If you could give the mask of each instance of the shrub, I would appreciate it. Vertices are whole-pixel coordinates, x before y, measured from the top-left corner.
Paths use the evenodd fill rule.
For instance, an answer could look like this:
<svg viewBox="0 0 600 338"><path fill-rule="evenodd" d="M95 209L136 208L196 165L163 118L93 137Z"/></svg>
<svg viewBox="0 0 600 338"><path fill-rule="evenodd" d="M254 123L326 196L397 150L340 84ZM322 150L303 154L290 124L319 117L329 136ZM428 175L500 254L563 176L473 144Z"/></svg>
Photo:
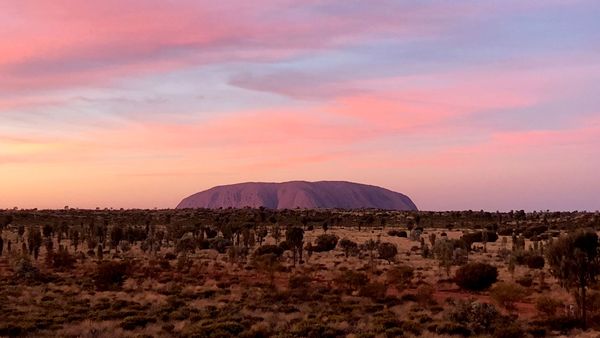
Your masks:
<svg viewBox="0 0 600 338"><path fill-rule="evenodd" d="M459 268L457 271L454 279L456 284L463 289L474 291L480 291L488 288L497 281L498 273L497 268L489 264L476 262L477 263L470 263Z"/></svg>
<svg viewBox="0 0 600 338"><path fill-rule="evenodd" d="M226 321L224 322L215 322L217 323L207 322L209 323L203 322L195 323L186 327L182 331L182 335L185 337L236 337L240 335L246 328L241 324L237 322L231 321Z"/></svg>
<svg viewBox="0 0 600 338"><path fill-rule="evenodd" d="M552 317L556 314L557 310L562 304L562 302L553 298L546 296L542 296L537 298L535 304L537 311L543 314L547 317Z"/></svg>
<svg viewBox="0 0 600 338"><path fill-rule="evenodd" d="M406 238L407 236L407 232L403 230L390 230L388 233L389 236L401 237Z"/></svg>
<svg viewBox="0 0 600 338"><path fill-rule="evenodd" d="M416 296L417 302L423 305L428 305L433 302L434 302L434 300L433 296L435 291L433 287L429 285L420 285L416 291Z"/></svg>
<svg viewBox="0 0 600 338"><path fill-rule="evenodd" d="M472 332L470 329L463 324L451 322L445 322L438 325L433 325L429 330L434 332L440 335L449 335L470 336Z"/></svg>
<svg viewBox="0 0 600 338"><path fill-rule="evenodd" d="M376 301L384 299L387 290L387 286L385 284L377 282L372 282L365 284L360 288L359 292L359 296L363 297L367 297L372 299Z"/></svg>
<svg viewBox="0 0 600 338"><path fill-rule="evenodd" d="M24 255L20 257L14 269L14 278L18 280L22 280L28 282L35 282L44 281L45 277L40 271L39 269L32 264L31 260L28 255Z"/></svg>
<svg viewBox="0 0 600 338"><path fill-rule="evenodd" d="M474 243L480 243L484 241L484 235L483 231L477 231L479 232L468 233L464 234L461 238L462 240L466 242L469 247ZM486 242L490 243L492 242L496 242L498 238L498 234L495 232L486 230L485 232L487 236Z"/></svg>
<svg viewBox="0 0 600 338"><path fill-rule="evenodd" d="M306 319L308 320L303 320L294 325L289 333L294 337L319 337L330 338L342 336L345 336L345 332L343 331L329 326L325 323L317 321L313 319Z"/></svg>
<svg viewBox="0 0 600 338"><path fill-rule="evenodd" d="M496 308L492 304L482 303L475 301L459 301L449 313L449 319L457 323L467 324L470 330L471 330L478 334L489 333L493 331L495 322L500 318L500 314Z"/></svg>
<svg viewBox="0 0 600 338"><path fill-rule="evenodd" d="M187 252L192 252L192 253L196 250L197 246L196 240L195 239L192 235L191 233L186 234L176 241L175 246L175 251L176 253Z"/></svg>
<svg viewBox="0 0 600 338"><path fill-rule="evenodd" d="M268 254L273 254L278 257L279 257L283 254L284 250L284 249L279 246L275 245L265 245L258 247L254 252L255 257L256 256L260 256Z"/></svg>
<svg viewBox="0 0 600 338"><path fill-rule="evenodd" d="M521 250L519 250L512 253L512 258L517 265L526 265L530 268L535 269L542 269L545 264L545 260L543 256L536 254L532 252Z"/></svg>
<svg viewBox="0 0 600 338"><path fill-rule="evenodd" d="M543 256L542 255L538 255L530 254L532 255L527 255L525 259L525 262L528 267L532 269L541 269L543 268L545 264L545 260Z"/></svg>
<svg viewBox="0 0 600 338"><path fill-rule="evenodd" d="M209 248L217 251L222 254L226 252L229 246L233 245L232 244L230 240L220 237L216 237L209 240Z"/></svg>
<svg viewBox="0 0 600 338"><path fill-rule="evenodd" d="M362 286L368 283L369 279L365 273L357 272L350 270L346 270L336 277L334 281L339 287L345 290L354 291L358 290Z"/></svg>
<svg viewBox="0 0 600 338"><path fill-rule="evenodd" d="M495 338L518 338L525 337L526 333L522 327L516 322L512 322L506 325L497 325L494 331L493 336Z"/></svg>
<svg viewBox="0 0 600 338"><path fill-rule="evenodd" d="M334 235L330 234L325 234L318 236L315 242L315 246L313 246L313 251L318 252L325 252L333 250L336 246L338 242L338 237Z"/></svg>
<svg viewBox="0 0 600 338"><path fill-rule="evenodd" d="M543 225L540 225L536 226L531 226L526 228L523 232L523 236L528 239L532 238L532 237L541 235L542 234L547 231L548 231L548 226Z"/></svg>
<svg viewBox="0 0 600 338"><path fill-rule="evenodd" d="M286 251L291 250L291 247L287 241L281 241L278 246L282 251L282 252Z"/></svg>
<svg viewBox="0 0 600 338"><path fill-rule="evenodd" d="M339 244L342 249L347 257L351 254L352 254L358 251L358 245L357 243L346 238L345 238L341 240L340 240Z"/></svg>
<svg viewBox="0 0 600 338"><path fill-rule="evenodd" d="M405 265L400 265L393 268L386 272L387 281L392 284L398 286L404 286L410 283L414 275L414 270L412 267Z"/></svg>
<svg viewBox="0 0 600 338"><path fill-rule="evenodd" d="M501 306L510 311L515 309L514 303L526 296L527 293L525 289L519 285L510 283L501 282L495 285L492 289L490 294L493 299Z"/></svg>
<svg viewBox="0 0 600 338"><path fill-rule="evenodd" d="M290 289L303 289L307 288L312 280L312 278L306 275L302 275L298 274L298 275L291 276L288 282L288 285Z"/></svg>
<svg viewBox="0 0 600 338"><path fill-rule="evenodd" d="M156 318L141 316L134 316L130 317L126 317L121 323L120 326L125 330L135 330L135 329L140 327L144 327L149 323L154 323L156 322Z"/></svg>
<svg viewBox="0 0 600 338"><path fill-rule="evenodd" d="M119 289L122 285L127 276L130 271L130 264L126 262L105 261L98 264L96 270L94 280L97 289L101 291L106 290L112 290Z"/></svg>
<svg viewBox="0 0 600 338"><path fill-rule="evenodd" d="M416 336L420 336L422 333L423 328L422 327L419 323L412 321L404 321L401 326L402 330L410 333Z"/></svg>
<svg viewBox="0 0 600 338"><path fill-rule="evenodd" d="M381 259L386 259L390 265L392 261L394 261L396 256L398 252L397 248L394 244L390 243L382 243L378 245L378 250L379 258Z"/></svg>
<svg viewBox="0 0 600 338"><path fill-rule="evenodd" d="M60 246L58 251L52 254L51 257L52 266L56 269L61 270L67 270L73 268L76 261L75 257L69 253L67 249L62 246Z"/></svg>
<svg viewBox="0 0 600 338"><path fill-rule="evenodd" d="M517 279L516 282L520 285L524 287L531 287L533 284L533 278L532 276L528 274Z"/></svg>

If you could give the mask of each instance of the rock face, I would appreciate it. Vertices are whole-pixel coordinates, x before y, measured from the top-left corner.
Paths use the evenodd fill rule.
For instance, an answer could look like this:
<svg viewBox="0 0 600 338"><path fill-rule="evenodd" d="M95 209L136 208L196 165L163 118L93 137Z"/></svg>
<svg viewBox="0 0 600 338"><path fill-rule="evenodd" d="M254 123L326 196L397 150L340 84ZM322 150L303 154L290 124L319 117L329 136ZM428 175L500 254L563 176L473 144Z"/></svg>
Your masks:
<svg viewBox="0 0 600 338"><path fill-rule="evenodd" d="M381 187L342 181L322 181L316 182L292 181L281 183L259 183L253 182L219 186L192 195L182 200L177 207L178 209L189 208L239 208L250 207L254 208L263 207L271 209L290 209L301 208L305 209L320 208L333 208L348 209L373 208L391 210L418 210L410 198L405 195Z"/></svg>

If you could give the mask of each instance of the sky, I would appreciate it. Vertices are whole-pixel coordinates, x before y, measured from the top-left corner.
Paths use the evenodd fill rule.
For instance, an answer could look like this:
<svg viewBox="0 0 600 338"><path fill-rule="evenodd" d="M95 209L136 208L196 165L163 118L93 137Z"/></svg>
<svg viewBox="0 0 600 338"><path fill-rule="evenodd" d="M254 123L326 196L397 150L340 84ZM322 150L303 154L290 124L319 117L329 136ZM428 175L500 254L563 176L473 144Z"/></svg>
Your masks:
<svg viewBox="0 0 600 338"><path fill-rule="evenodd" d="M251 181L342 180L378 185L409 195L421 210L600 210L600 1L556 0L449 1L265 0L249 1L153 0L0 0L0 208L105 208L171 208L187 195L218 185Z"/></svg>

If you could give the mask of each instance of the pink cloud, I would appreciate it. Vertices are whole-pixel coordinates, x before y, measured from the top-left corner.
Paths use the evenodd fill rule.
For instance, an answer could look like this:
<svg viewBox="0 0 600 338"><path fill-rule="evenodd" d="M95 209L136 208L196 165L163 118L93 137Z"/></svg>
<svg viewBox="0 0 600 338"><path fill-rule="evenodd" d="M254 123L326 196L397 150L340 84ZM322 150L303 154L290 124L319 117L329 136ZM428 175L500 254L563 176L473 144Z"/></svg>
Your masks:
<svg viewBox="0 0 600 338"><path fill-rule="evenodd" d="M86 2L69 0L39 1L25 0L3 6L0 17L5 29L0 31L0 70L4 75L0 81L0 87L6 90L44 88L105 82L125 75L183 67L192 64L231 62L237 60L273 60L350 43L377 34L412 37L422 35L443 34L444 23L483 10L475 6L456 5L448 6L409 5L390 2L382 6L356 4L352 5L341 1L319 1L299 3L287 0L269 0L257 4L238 0L227 4L210 1L116 1ZM328 11L327 7L344 9L344 15L336 15L334 11Z"/></svg>

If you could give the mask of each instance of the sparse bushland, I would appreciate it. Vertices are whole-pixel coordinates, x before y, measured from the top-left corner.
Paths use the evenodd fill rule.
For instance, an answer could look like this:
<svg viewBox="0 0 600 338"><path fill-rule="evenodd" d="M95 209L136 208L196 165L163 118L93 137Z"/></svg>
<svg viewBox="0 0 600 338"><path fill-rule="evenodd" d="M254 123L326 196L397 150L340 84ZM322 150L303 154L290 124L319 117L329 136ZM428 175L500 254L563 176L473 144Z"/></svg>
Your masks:
<svg viewBox="0 0 600 338"><path fill-rule="evenodd" d="M45 337L66 336L122 337L141 336L161 337L230 336L247 337L332 336L381 337L443 335L513 337L561 334L572 337L579 331L583 306L591 335L600 323L600 296L591 277L582 298L578 283L571 282L564 271L577 271L564 264L587 262L580 253L596 243L589 235L564 245L565 230L600 225L600 216L588 213L391 212L378 210L341 211L333 210L270 210L266 209L218 210L68 210L51 211L23 210L0 211L0 237L3 243L0 265L0 335ZM479 282L459 290L441 271L448 266L457 271L457 285L461 274ZM471 244L464 240L465 233L482 232ZM497 284L493 282L493 267L497 272ZM514 261L513 279L508 262ZM473 264L484 264L486 268L472 268ZM492 232L502 236L494 242Z"/></svg>

